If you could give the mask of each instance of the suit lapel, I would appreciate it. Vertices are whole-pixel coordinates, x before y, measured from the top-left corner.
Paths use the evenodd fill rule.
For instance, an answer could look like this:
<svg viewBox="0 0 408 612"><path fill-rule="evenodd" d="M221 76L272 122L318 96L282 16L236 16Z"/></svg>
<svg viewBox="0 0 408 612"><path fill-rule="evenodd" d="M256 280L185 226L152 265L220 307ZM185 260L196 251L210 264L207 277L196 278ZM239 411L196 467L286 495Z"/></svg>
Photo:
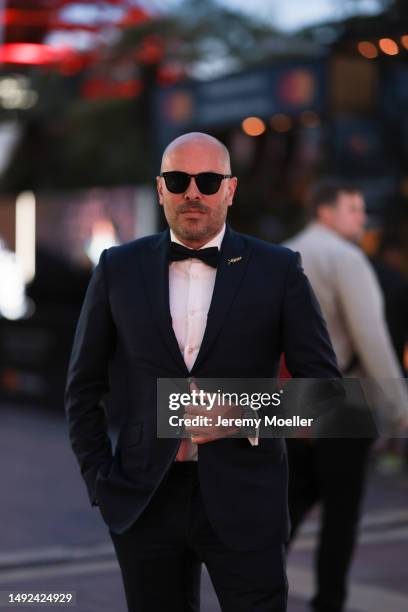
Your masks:
<svg viewBox="0 0 408 612"><path fill-rule="evenodd" d="M169 266L168 262L169 234L168 230L159 235L156 243L150 248L145 251L144 277L147 290L151 304L152 311L154 314L164 342L171 355L182 372L181 376L189 376L189 372L186 366L173 330L172 322L169 303Z"/></svg>
<svg viewBox="0 0 408 612"><path fill-rule="evenodd" d="M207 324L199 353L190 374L194 374L204 360L216 338L222 326L228 311L232 303L242 281L243 280L250 254L250 247L239 235L234 232L227 226L220 253L220 263L218 267L211 305L208 313Z"/></svg>

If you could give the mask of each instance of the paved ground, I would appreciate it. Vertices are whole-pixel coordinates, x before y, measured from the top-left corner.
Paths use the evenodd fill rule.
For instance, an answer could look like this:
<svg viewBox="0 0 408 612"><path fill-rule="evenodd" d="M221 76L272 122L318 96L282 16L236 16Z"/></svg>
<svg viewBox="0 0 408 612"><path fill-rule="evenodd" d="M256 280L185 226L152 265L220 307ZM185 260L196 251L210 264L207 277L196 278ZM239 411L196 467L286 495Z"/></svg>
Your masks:
<svg viewBox="0 0 408 612"><path fill-rule="evenodd" d="M105 528L97 510L90 507L76 464L68 444L66 426L62 417L32 409L20 409L2 406L0 410L0 479L2 485L0 511L0 591L76 591L78 612L126 612L119 572ZM353 566L348 612L406 612L408 608L408 475L381 477L371 472L359 546ZM312 590L312 556L315 539L317 514L305 526L289 559L290 612L307 612L306 602ZM202 612L219 612L219 607L207 575L203 573ZM35 610L47 610L51 607L38 606Z"/></svg>

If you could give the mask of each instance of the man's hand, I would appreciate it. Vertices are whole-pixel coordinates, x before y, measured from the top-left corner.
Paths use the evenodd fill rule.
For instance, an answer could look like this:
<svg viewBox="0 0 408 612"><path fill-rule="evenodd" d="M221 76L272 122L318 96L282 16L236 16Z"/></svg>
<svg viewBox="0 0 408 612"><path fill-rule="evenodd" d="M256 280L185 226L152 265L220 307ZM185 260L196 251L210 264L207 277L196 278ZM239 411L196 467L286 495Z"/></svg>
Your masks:
<svg viewBox="0 0 408 612"><path fill-rule="evenodd" d="M191 434L191 439L194 444L202 444L216 440L232 436L239 432L240 428L232 423L234 420L242 417L242 411L240 407L235 405L222 405L215 403L211 410L207 410L206 404L198 405L188 405L185 410L185 417L204 416L211 418L211 425L207 426L186 426L186 431ZM228 425L218 425L219 417L231 420ZM200 391L194 382L190 382L190 391Z"/></svg>

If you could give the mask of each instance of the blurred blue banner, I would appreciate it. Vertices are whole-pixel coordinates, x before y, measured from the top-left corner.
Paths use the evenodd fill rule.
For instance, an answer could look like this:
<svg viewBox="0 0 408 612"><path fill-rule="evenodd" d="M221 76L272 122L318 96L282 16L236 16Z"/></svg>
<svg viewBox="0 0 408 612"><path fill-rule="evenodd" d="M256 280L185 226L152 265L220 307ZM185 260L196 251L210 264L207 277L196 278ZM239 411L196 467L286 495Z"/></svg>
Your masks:
<svg viewBox="0 0 408 612"><path fill-rule="evenodd" d="M276 66L237 73L211 81L185 81L169 87L162 87L157 91L155 105L157 145L161 149L172 139L184 132L194 130L208 130L214 127L224 126L228 127L241 122L247 116L257 116L266 119L275 113L296 114L306 110L321 112L325 109L327 87L326 82L326 67L323 61L294 61Z"/></svg>

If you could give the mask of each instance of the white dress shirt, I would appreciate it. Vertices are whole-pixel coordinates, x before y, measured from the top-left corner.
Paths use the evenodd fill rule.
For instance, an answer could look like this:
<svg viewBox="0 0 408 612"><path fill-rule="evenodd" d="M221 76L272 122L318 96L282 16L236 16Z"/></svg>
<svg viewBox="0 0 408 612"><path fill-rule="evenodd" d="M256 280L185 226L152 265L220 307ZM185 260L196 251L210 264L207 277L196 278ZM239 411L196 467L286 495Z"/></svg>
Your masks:
<svg viewBox="0 0 408 612"><path fill-rule="evenodd" d="M207 322L207 317L212 297L217 270L198 259L191 258L186 260L171 262L169 270L169 298L173 329L188 370L191 371L198 354L204 334ZM225 231L225 224L220 232L210 241L201 248L215 247L220 248ZM171 240L179 244L183 244L175 235L170 229Z"/></svg>
<svg viewBox="0 0 408 612"><path fill-rule="evenodd" d="M169 269L169 303L173 329L181 352L188 370L191 371L200 349L207 322L207 317L211 302L214 288L217 270L198 259L192 258L184 260L171 262ZM200 248L220 247L225 233L225 223L219 233L211 240ZM187 460L197 460L197 445L190 443ZM171 240L179 244L183 244L176 236L170 229ZM251 444L257 444L257 440L249 438Z"/></svg>

